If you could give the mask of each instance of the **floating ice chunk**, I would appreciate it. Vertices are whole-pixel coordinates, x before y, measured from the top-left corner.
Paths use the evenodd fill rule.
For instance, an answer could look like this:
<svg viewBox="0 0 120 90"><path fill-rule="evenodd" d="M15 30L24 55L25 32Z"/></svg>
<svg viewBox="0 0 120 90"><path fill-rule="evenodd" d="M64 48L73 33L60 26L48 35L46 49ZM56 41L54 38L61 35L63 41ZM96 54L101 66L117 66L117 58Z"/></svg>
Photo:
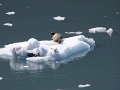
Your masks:
<svg viewBox="0 0 120 90"><path fill-rule="evenodd" d="M80 88L90 87L92 85L90 84L83 84L85 85L81 84L77 86Z"/></svg>
<svg viewBox="0 0 120 90"><path fill-rule="evenodd" d="M2 5L1 3L0 6Z"/></svg>
<svg viewBox="0 0 120 90"><path fill-rule="evenodd" d="M82 32L78 32L80 31L76 32L64 32L67 34L82 34Z"/></svg>
<svg viewBox="0 0 120 90"><path fill-rule="evenodd" d="M110 37L112 35L113 31L112 27L111 29L110 27L108 30L104 27L95 27L97 28L93 28L89 29L89 33L93 33L100 32L100 33L104 32L108 34Z"/></svg>
<svg viewBox="0 0 120 90"><path fill-rule="evenodd" d="M67 37L69 38L64 38L62 43L60 44L53 44L53 41L47 41L49 40L44 41L43 39L43 41L39 41L33 38L32 38L27 41L15 43L7 45L5 45L5 47L0 49L0 58L4 58L13 57L18 56L16 57L27 58L25 59L31 62L40 62L40 63L49 61L53 60L52 61L62 60L61 61L67 58L73 57L73 58L77 56L79 53L79 57L81 57L90 51L95 45L95 41L93 39L85 37L84 35L77 35L79 36ZM35 57L27 57L27 53L28 49L29 51L33 50L32 51L36 48L39 48L40 50L40 47L44 47L44 49L46 53L45 56L43 53L43 56ZM17 55L14 55L13 50L13 48L17 48L15 50ZM41 54L43 52L40 52L40 56ZM35 52L37 52L36 50ZM53 66L54 68L54 65Z"/></svg>
<svg viewBox="0 0 120 90"><path fill-rule="evenodd" d="M97 28L93 28L89 29L90 34L91 33L102 32L106 32L106 28L104 27L95 27Z"/></svg>
<svg viewBox="0 0 120 90"><path fill-rule="evenodd" d="M11 23L5 23L2 25L12 27L14 25Z"/></svg>
<svg viewBox="0 0 120 90"><path fill-rule="evenodd" d="M1 80L4 78L0 77L0 81Z"/></svg>
<svg viewBox="0 0 120 90"><path fill-rule="evenodd" d="M110 28L105 32L107 32L110 37L111 37L112 33L113 33L113 29L111 28Z"/></svg>
<svg viewBox="0 0 120 90"><path fill-rule="evenodd" d="M25 68L29 68L29 66L22 66Z"/></svg>
<svg viewBox="0 0 120 90"><path fill-rule="evenodd" d="M65 17L57 16L58 17L53 17L54 20L61 21L65 20Z"/></svg>
<svg viewBox="0 0 120 90"><path fill-rule="evenodd" d="M12 12L8 12L5 14L10 15L14 15L15 13L13 10Z"/></svg>

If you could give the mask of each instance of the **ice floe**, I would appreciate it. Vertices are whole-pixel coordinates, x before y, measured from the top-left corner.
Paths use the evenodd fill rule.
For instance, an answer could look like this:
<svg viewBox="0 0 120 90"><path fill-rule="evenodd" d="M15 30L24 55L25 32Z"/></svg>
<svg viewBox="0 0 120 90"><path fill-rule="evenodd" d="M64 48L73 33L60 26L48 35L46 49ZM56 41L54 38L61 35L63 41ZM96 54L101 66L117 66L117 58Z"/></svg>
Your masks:
<svg viewBox="0 0 120 90"><path fill-rule="evenodd" d="M14 15L16 13L13 11L5 13L8 15Z"/></svg>
<svg viewBox="0 0 120 90"><path fill-rule="evenodd" d="M97 33L95 32L103 33L107 33L110 37L112 35L113 31L112 27L111 29L110 27L108 30L104 27L97 27L89 29L89 33Z"/></svg>
<svg viewBox="0 0 120 90"><path fill-rule="evenodd" d="M67 34L81 34L83 33L79 31L77 32L64 32Z"/></svg>
<svg viewBox="0 0 120 90"><path fill-rule="evenodd" d="M12 27L14 25L11 23L5 23L2 25Z"/></svg>
<svg viewBox="0 0 120 90"><path fill-rule="evenodd" d="M0 77L0 81L1 80L4 78Z"/></svg>
<svg viewBox="0 0 120 90"><path fill-rule="evenodd" d="M90 87L92 85L90 84L81 84L77 86L80 88Z"/></svg>
<svg viewBox="0 0 120 90"><path fill-rule="evenodd" d="M46 65L54 69L58 67L61 63L65 63L71 61L76 60L76 58L80 58L86 55L89 51L93 50L93 49L95 45L95 40L94 42L93 38L88 38L83 35L76 35L78 36L67 37L69 38L64 38L60 44L52 41L53 40L48 40L38 41L37 39L33 38L31 38L27 41L22 42L18 42L6 45L2 48L0 50L0 58L5 59L10 59L10 65L11 69L18 70L32 70L43 69ZM28 53L34 53L32 54L40 53L40 56L30 57L29 58ZM24 64L16 61L16 60L20 60L21 61L26 60L27 64Z"/></svg>
<svg viewBox="0 0 120 90"><path fill-rule="evenodd" d="M59 16L55 17L53 17L54 20L61 21L65 20L65 17Z"/></svg>
<svg viewBox="0 0 120 90"><path fill-rule="evenodd" d="M1 3L0 6L2 5Z"/></svg>
<svg viewBox="0 0 120 90"><path fill-rule="evenodd" d="M16 56L16 53L20 58L25 56L26 60L34 62L42 62L42 61L44 62L50 59L52 60L55 59L53 60L63 59L67 58L73 55L73 56L80 53L81 54L89 52L95 45L95 41L91 38L87 38L83 35L79 35L77 36L70 37L68 38L64 38L62 42L60 43L62 44L55 43L57 42L49 41L39 41L33 38L32 38L25 42L15 43L7 45L5 45L5 47L1 49L0 50L0 57L3 57L4 56L8 58L8 57L12 57ZM41 55L43 54L43 56L37 57L27 57L27 53L32 52L32 54L35 48L39 49L39 51ZM46 53L44 57L44 52ZM35 51L35 53L38 52L38 51Z"/></svg>

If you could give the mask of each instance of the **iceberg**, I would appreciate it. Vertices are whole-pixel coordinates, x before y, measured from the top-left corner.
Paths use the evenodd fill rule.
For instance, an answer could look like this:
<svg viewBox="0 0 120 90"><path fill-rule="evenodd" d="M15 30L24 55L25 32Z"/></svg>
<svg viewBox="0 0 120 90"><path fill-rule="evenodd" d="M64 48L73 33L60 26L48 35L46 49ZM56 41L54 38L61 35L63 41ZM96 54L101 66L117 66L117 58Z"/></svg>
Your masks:
<svg viewBox="0 0 120 90"><path fill-rule="evenodd" d="M59 16L55 17L53 17L54 20L61 21L65 20L65 17Z"/></svg>
<svg viewBox="0 0 120 90"><path fill-rule="evenodd" d="M107 33L111 38L112 32L113 34L113 30L114 29L110 28L108 30L104 27L97 27L89 29L89 33L97 33L95 32L104 33L102 32Z"/></svg>
<svg viewBox="0 0 120 90"><path fill-rule="evenodd" d="M5 13L8 15L14 15L16 13L13 11Z"/></svg>
<svg viewBox="0 0 120 90"><path fill-rule="evenodd" d="M66 59L71 58L69 57L73 58L83 56L94 48L95 44L95 40L94 42L93 38L88 38L83 35L77 35L79 36L74 36L66 38L63 39L60 44L52 41L53 40L48 40L38 41L37 39L33 38L31 38L27 41L14 43L6 45L2 48L0 50L0 58L7 59L12 59L17 58L24 59L30 62L42 62L40 63L51 61L56 61L54 62L59 61L57 62L64 61ZM29 53L34 53L32 52L37 53L41 54L38 56L29 57L28 54Z"/></svg>
<svg viewBox="0 0 120 90"><path fill-rule="evenodd" d="M14 25L11 23L5 23L2 25L12 27Z"/></svg>

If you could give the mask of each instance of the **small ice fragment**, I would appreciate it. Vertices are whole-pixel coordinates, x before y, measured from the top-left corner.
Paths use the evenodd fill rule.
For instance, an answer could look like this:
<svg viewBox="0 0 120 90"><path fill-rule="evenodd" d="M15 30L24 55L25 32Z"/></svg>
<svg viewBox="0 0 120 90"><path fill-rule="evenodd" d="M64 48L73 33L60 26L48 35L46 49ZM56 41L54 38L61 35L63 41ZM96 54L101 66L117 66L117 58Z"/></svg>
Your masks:
<svg viewBox="0 0 120 90"><path fill-rule="evenodd" d="M104 27L95 27L97 28L93 28L89 29L89 33L93 33L100 32L106 32L106 28Z"/></svg>
<svg viewBox="0 0 120 90"><path fill-rule="evenodd" d="M82 34L82 32L78 32L80 31L76 32L64 32L67 34Z"/></svg>
<svg viewBox="0 0 120 90"><path fill-rule="evenodd" d="M57 16L58 17L53 17L54 20L60 21L65 20L65 17Z"/></svg>
<svg viewBox="0 0 120 90"><path fill-rule="evenodd" d="M2 5L1 3L0 5Z"/></svg>
<svg viewBox="0 0 120 90"><path fill-rule="evenodd" d="M107 32L110 37L111 37L112 33L113 33L113 29L111 28L110 28L105 32Z"/></svg>
<svg viewBox="0 0 120 90"><path fill-rule="evenodd" d="M8 12L5 14L10 15L14 15L15 13L13 10L12 12Z"/></svg>
<svg viewBox="0 0 120 90"><path fill-rule="evenodd" d="M4 78L0 77L0 81L1 80Z"/></svg>
<svg viewBox="0 0 120 90"><path fill-rule="evenodd" d="M103 16L106 18L108 16Z"/></svg>
<svg viewBox="0 0 120 90"><path fill-rule="evenodd" d="M90 87L92 85L90 84L83 84L85 85L81 84L77 86L80 88Z"/></svg>
<svg viewBox="0 0 120 90"><path fill-rule="evenodd" d="M11 23L5 23L2 25L7 26L13 27L12 26L14 25Z"/></svg>
<svg viewBox="0 0 120 90"><path fill-rule="evenodd" d="M100 33L104 32L108 33L108 34L111 38L112 32L113 34L113 29L111 28L110 27L107 31L105 27L95 27L97 28L93 28L89 29L89 33L93 33L100 32Z"/></svg>
<svg viewBox="0 0 120 90"><path fill-rule="evenodd" d="M29 66L22 66L25 68L29 68Z"/></svg>

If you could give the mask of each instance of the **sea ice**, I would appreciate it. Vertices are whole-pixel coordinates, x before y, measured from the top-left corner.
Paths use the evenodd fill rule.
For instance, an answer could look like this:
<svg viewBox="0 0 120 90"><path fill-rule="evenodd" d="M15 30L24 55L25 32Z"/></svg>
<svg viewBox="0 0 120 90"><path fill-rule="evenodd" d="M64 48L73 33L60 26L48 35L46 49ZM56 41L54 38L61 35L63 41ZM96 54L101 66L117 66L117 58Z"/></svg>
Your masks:
<svg viewBox="0 0 120 90"><path fill-rule="evenodd" d="M113 34L113 30L114 29L110 28L108 30L104 27L97 27L89 29L89 33L97 33L95 32L103 33L107 33L111 38L112 32Z"/></svg>
<svg viewBox="0 0 120 90"><path fill-rule="evenodd" d="M16 13L13 11L5 13L8 15L14 15Z"/></svg>
<svg viewBox="0 0 120 90"><path fill-rule="evenodd" d="M65 20L65 17L59 16L55 17L53 17L54 20L61 21Z"/></svg>
<svg viewBox="0 0 120 90"><path fill-rule="evenodd" d="M64 32L67 34L81 34L83 33L79 31L77 32Z"/></svg>
<svg viewBox="0 0 120 90"><path fill-rule="evenodd" d="M81 84L77 86L80 88L90 87L92 85L90 84L83 84L85 85Z"/></svg>
<svg viewBox="0 0 120 90"><path fill-rule="evenodd" d="M4 78L0 77L0 81L1 80Z"/></svg>
<svg viewBox="0 0 120 90"><path fill-rule="evenodd" d="M113 33L113 29L111 28L110 28L105 32L107 32L110 37L111 37L112 33Z"/></svg>
<svg viewBox="0 0 120 90"><path fill-rule="evenodd" d="M63 39L63 43L62 41L61 44L56 43L51 40L48 41L48 40L39 41L33 38L32 38L27 41L15 43L7 45L5 45L5 47L0 49L0 58L4 58L13 57L13 59L16 55L19 59L19 57L24 58L29 61L34 62L44 62L52 60L52 61L63 60L65 59L73 56L73 57L79 54L83 56L83 54L85 55L87 53L92 49L93 49L95 45L95 41L91 38L87 38L83 35L77 35L79 36L75 36L66 38ZM34 49L36 54L39 51L34 48L40 49L38 50L40 51L41 49L41 47L43 47L46 53L45 55L36 57L28 57L27 55L28 51L32 51L33 53ZM41 53L43 52L40 52L40 56L41 55L42 55Z"/></svg>
<svg viewBox="0 0 120 90"><path fill-rule="evenodd" d="M1 3L0 5L2 5Z"/></svg>
<svg viewBox="0 0 120 90"><path fill-rule="evenodd" d="M11 23L5 23L2 25L12 27L14 25Z"/></svg>

